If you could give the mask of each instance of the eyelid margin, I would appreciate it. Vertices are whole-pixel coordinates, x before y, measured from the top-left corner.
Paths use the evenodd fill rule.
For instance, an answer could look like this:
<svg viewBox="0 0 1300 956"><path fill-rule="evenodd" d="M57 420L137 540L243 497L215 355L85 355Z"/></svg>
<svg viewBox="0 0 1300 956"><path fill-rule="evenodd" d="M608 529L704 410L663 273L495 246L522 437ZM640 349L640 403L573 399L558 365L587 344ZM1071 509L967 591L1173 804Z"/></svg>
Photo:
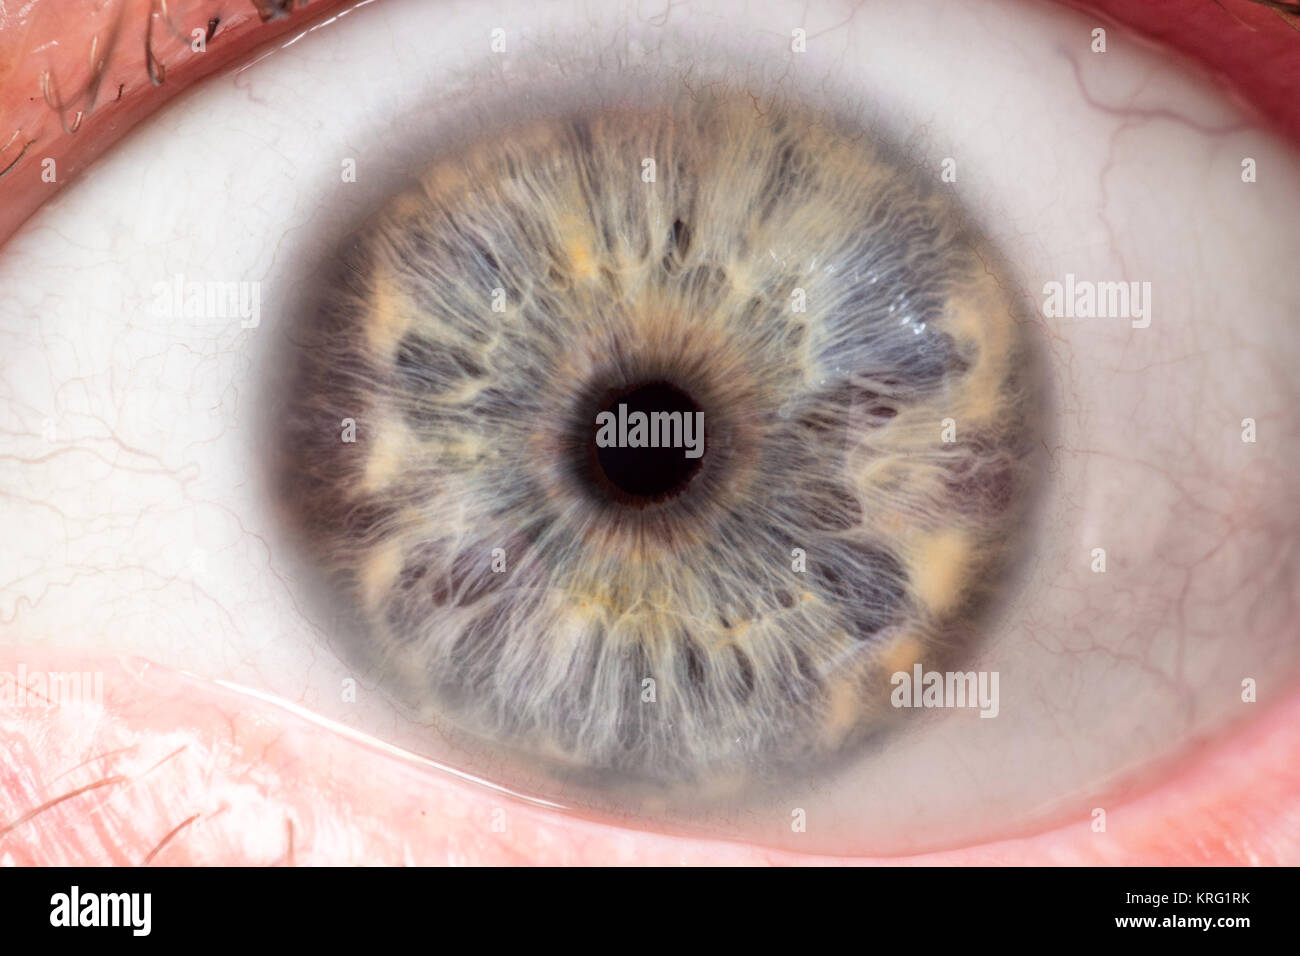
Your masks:
<svg viewBox="0 0 1300 956"><path fill-rule="evenodd" d="M972 865L1293 865L1300 857L1300 694L1282 701L1238 731L1205 744L1154 790L1107 807L1107 832L1093 832L1089 817L1032 836L941 852L891 858L839 858L797 853L722 841L639 831L538 805L315 717L296 705L206 681L137 659L100 658L0 647L0 695L12 693L20 665L25 673L103 673L103 711L96 721L79 712L62 721L43 706L0 707L0 858L7 863L50 865L309 864L794 865L841 864Z"/></svg>
<svg viewBox="0 0 1300 956"><path fill-rule="evenodd" d="M1 245L46 201L78 176L136 124L189 87L245 57L250 51L291 32L311 29L338 8L358 0L315 0L285 16L263 21L258 10L268 6L267 0L199 0L173 11L174 34L160 15L151 15L159 0L117 0L105 8L102 16L77 20L59 0L44 0L24 9L24 16L0 20L0 138L0 236ZM219 22L205 53L190 50L190 30L207 29L213 19ZM55 160L56 180L52 184L41 179L45 159ZM50 105L67 104L62 114Z"/></svg>
<svg viewBox="0 0 1300 956"><path fill-rule="evenodd" d="M1300 6L1292 14L1267 6L1262 0L1141 0L1049 0L1109 20L1160 46L1181 52L1235 89L1238 103L1246 113L1260 115L1293 144L1300 144L1300 111L1294 106L1300 99Z"/></svg>

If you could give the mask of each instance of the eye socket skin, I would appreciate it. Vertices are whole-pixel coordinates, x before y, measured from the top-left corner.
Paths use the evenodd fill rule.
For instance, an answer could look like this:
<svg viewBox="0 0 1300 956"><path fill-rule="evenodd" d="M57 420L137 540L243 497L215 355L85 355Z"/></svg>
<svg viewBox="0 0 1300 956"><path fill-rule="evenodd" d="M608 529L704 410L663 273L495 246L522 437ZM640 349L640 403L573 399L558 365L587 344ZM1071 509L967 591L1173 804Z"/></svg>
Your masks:
<svg viewBox="0 0 1300 956"><path fill-rule="evenodd" d="M1278 829L1274 831L1278 834L1284 834L1284 832L1289 832L1286 825L1283 823L1279 823ZM20 165L13 169L30 169L30 165ZM719 847L715 843L715 851L720 853L727 852L723 849ZM168 851L166 847L162 848L162 851L171 852L175 852L175 846L180 844L176 844L172 846L172 851ZM1257 853L1255 862L1261 859L1259 858L1266 858L1266 855L1260 855L1260 853ZM4 189L5 185L4 181L0 181L0 189ZM26 159L22 162L26 164L31 164L31 159ZM17 818L18 814L10 814L10 817ZM160 857L155 857L155 861L165 857L158 856ZM174 72L173 75L182 75L178 72ZM8 209L6 209L6 215L8 215ZM0 818L0 819L4 819L9 817ZM87 129L91 129L88 126ZM525 850L520 852L526 852Z"/></svg>

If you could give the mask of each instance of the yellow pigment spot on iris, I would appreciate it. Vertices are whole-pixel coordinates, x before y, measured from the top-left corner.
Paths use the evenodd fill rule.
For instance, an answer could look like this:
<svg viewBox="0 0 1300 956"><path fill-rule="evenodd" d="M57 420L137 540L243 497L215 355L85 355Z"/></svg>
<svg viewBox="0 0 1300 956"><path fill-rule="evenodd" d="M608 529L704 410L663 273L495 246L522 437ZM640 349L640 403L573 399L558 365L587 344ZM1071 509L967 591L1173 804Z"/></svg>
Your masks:
<svg viewBox="0 0 1300 956"><path fill-rule="evenodd" d="M377 608L391 589L393 583L402 568L403 550L399 543L391 542L373 550L360 567L360 588L367 607Z"/></svg>
<svg viewBox="0 0 1300 956"><path fill-rule="evenodd" d="M463 434L453 438L449 438L436 447L441 454L449 456L466 463L474 463L492 456L494 451L492 446L483 436L474 434Z"/></svg>
<svg viewBox="0 0 1300 956"><path fill-rule="evenodd" d="M733 290L738 297L746 301L753 295L757 285L754 278L753 272L747 262L732 258L727 265L727 276Z"/></svg>
<svg viewBox="0 0 1300 956"><path fill-rule="evenodd" d="M950 305L947 326L958 341L973 346L974 364L961 379L959 421L973 425L987 424L1000 414L1006 401L1004 388L1012 333L1011 318L999 297L987 291L971 299L964 298Z"/></svg>
<svg viewBox="0 0 1300 956"><path fill-rule="evenodd" d="M589 225L575 217L569 216L564 219L561 228L565 252L574 275L585 280L595 279L599 273L597 260L593 252L591 231Z"/></svg>
<svg viewBox="0 0 1300 956"><path fill-rule="evenodd" d="M930 413L914 425L907 423L895 426L892 445L905 449L901 454L885 453L861 466L854 474L854 486L861 497L872 504L867 521L884 535L900 537L910 524L909 514L915 509L916 504L939 499L942 494L943 471L919 456L935 443L933 438L937 433L936 418ZM894 420L910 417L912 413L903 413Z"/></svg>
<svg viewBox="0 0 1300 956"><path fill-rule="evenodd" d="M911 575L913 586L919 598L936 614L946 613L955 605L965 589L966 579L971 566L972 542L969 534L958 529L945 529L923 539L915 553Z"/></svg>
<svg viewBox="0 0 1300 956"><path fill-rule="evenodd" d="M819 730L823 745L830 747L838 746L847 732L856 725L862 713L861 698L856 682L850 679L842 679L834 682L828 689L829 701L823 724Z"/></svg>
<svg viewBox="0 0 1300 956"><path fill-rule="evenodd" d="M575 654L584 643L590 640L592 628L600 622L604 615L587 601L582 601L573 606L561 606L557 610L551 638L557 651L566 654Z"/></svg>
<svg viewBox="0 0 1300 956"><path fill-rule="evenodd" d="M478 187L473 177L476 171L455 163L439 163L425 173L420 185L427 196L436 202L446 195L462 195ZM412 208L419 210L419 203L412 203Z"/></svg>
<svg viewBox="0 0 1300 956"><path fill-rule="evenodd" d="M365 326L367 343L371 350L384 359L389 359L411 326L411 313L408 299L397 287L390 276L381 274L376 279L371 294L370 307Z"/></svg>
<svg viewBox="0 0 1300 956"><path fill-rule="evenodd" d="M405 222L419 219L427 214L427 199L413 193L406 193L395 198L390 209L390 215L395 219Z"/></svg>
<svg viewBox="0 0 1300 956"><path fill-rule="evenodd" d="M391 421L382 421L378 427L376 437L366 461L362 484L366 492L374 492L392 483L403 471L408 461L411 449L410 436L401 424Z"/></svg>
<svg viewBox="0 0 1300 956"><path fill-rule="evenodd" d="M913 634L905 633L896 638L893 642L881 651L880 658L881 665L885 672L890 674L900 671L910 671L912 667L920 658L923 648L922 642Z"/></svg>
<svg viewBox="0 0 1300 956"><path fill-rule="evenodd" d="M584 243L580 241L571 241L566 248L575 274L579 277L585 279L593 279L598 273L590 248Z"/></svg>

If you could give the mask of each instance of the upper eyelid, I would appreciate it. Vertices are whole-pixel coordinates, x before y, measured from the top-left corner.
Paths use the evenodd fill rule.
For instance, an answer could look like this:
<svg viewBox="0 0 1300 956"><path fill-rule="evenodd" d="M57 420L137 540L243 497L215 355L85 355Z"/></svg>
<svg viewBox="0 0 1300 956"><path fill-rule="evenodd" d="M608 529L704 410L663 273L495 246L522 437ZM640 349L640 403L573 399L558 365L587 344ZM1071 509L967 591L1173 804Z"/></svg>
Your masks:
<svg viewBox="0 0 1300 956"><path fill-rule="evenodd" d="M39 206L135 124L182 89L218 71L248 48L305 28L341 8L358 6L357 0L314 0L289 16L262 16L284 10L288 0L223 0L182 12L170 7L167 12L190 27L190 20L206 29L214 18L220 21L220 45L200 58L164 29L170 43L154 51L167 75L162 87L152 87L140 22L165 5L167 0L117 0L105 23L120 15L124 24L115 48L100 50L93 42L56 44L63 22L42 36L40 18L58 0L45 0L22 22L7 20L0 27L0 51L26 75L24 83L11 83L0 95L0 242L4 242ZM1167 4L1156 9L1114 0L1039 0L1068 3L1098 12L1104 22L1119 21L1142 33L1170 40L1170 21L1189 33L1181 38L1191 54L1233 80L1292 141L1300 142L1300 113L1291 106L1300 92L1300 38L1296 34L1294 17L1267 0L1227 0L1215 6L1222 19L1207 18L1202 0L1184 0L1185 16L1171 19ZM52 70L47 88L59 92L59 101L78 100L72 91L94 74L93 63L105 62L97 108L85 111L75 134L62 131L68 121L46 105L40 77L51 46L68 58L68 74ZM54 185L40 183L41 161L49 155L59 160L63 173ZM116 98L139 110L122 122ZM102 101L116 89L115 99L106 107ZM78 30L85 25L69 20L66 25ZM11 90L13 103L4 102Z"/></svg>
<svg viewBox="0 0 1300 956"><path fill-rule="evenodd" d="M356 0L315 0L290 16L261 17L259 10L286 7L284 0L219 0L184 4L184 10L166 0L118 0L93 22L62 18L53 0L35 6L25 21L7 20L0 24L0 59L12 62L0 94L0 241L4 241L41 205L138 122L190 86L219 71L257 45L303 29L343 6L356 5ZM187 46L192 28L213 34L213 48L200 56ZM54 185L41 182L41 162L48 157L56 158L60 172Z"/></svg>

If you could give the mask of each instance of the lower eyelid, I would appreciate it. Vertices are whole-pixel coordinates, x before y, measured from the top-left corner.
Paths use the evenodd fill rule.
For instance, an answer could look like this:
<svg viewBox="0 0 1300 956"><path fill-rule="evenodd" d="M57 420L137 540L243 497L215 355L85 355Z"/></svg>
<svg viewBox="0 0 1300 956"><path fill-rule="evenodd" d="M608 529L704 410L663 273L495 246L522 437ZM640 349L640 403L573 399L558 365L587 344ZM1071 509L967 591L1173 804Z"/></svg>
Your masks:
<svg viewBox="0 0 1300 956"><path fill-rule="evenodd" d="M116 864L577 864L782 864L825 863L1202 865L1294 863L1300 847L1300 695L1292 696L1231 737L1207 744L1156 790L1106 806L1106 832L1094 832L1092 818L1078 819L1029 837L910 857L849 859L812 856L721 841L634 831L530 803L468 780L341 727L325 725L295 707L133 659L60 656L5 648L0 656L0 694L8 703L16 674L103 674L103 716L71 707L6 706L0 719L0 858L7 863L55 865Z"/></svg>

